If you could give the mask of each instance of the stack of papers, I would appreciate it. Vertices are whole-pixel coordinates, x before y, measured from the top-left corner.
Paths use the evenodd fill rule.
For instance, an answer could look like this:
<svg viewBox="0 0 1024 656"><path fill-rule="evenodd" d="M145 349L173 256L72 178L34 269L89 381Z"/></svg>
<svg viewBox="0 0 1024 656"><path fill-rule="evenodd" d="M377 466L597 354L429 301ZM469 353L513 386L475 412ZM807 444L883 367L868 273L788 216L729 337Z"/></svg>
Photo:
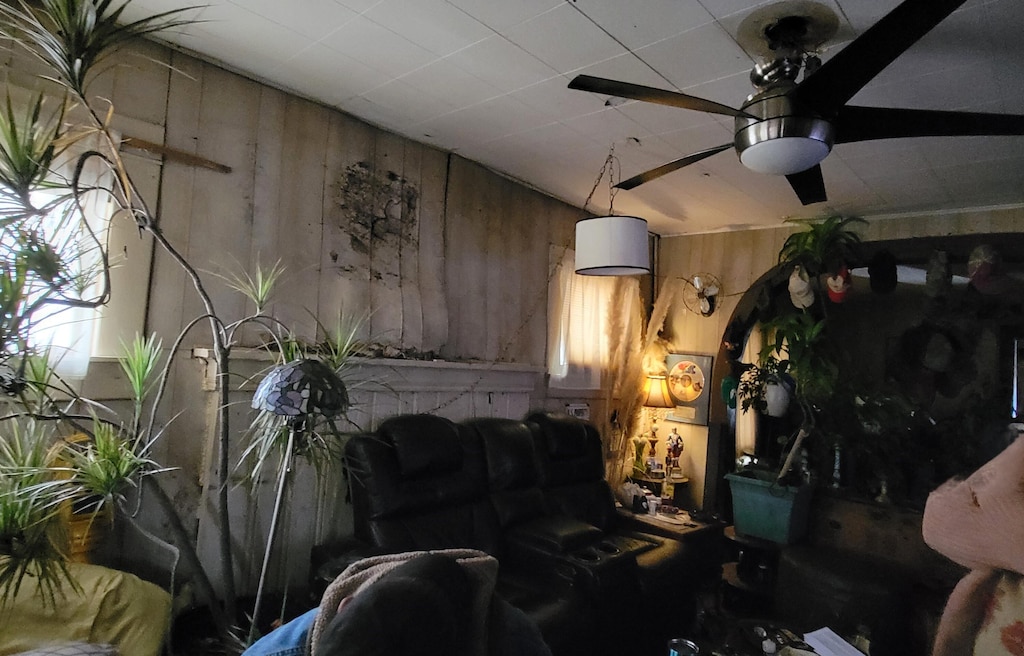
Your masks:
<svg viewBox="0 0 1024 656"><path fill-rule="evenodd" d="M804 641L812 647L819 656L865 656L860 651L829 628L825 627L804 635Z"/></svg>

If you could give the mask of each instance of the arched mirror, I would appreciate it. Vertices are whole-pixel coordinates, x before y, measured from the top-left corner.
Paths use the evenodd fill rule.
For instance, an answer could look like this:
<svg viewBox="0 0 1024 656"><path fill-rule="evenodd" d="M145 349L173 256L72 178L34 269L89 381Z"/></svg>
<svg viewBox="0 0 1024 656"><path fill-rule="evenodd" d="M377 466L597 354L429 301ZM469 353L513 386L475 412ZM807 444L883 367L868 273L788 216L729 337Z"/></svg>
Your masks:
<svg viewBox="0 0 1024 656"><path fill-rule="evenodd" d="M1019 414L1024 385L1020 358L1024 344L1024 234L975 235L862 243L858 261L851 264L848 289L842 298L829 297L826 279L810 282L817 299L808 312L825 324L824 334L837 369L833 393L815 402L814 434L805 441L807 468L800 475L813 478L817 486L850 497L919 508L931 490L949 477L970 472L1007 444L1006 425ZM804 410L795 406L778 418L753 410L742 413L742 397L734 410L723 396L714 401L705 506L729 515L729 492L722 479L744 452L774 468L786 454L788 439L802 423ZM716 360L715 381L739 379L747 363L757 362L759 322L795 310L789 282L790 271L777 266L754 283L735 308Z"/></svg>

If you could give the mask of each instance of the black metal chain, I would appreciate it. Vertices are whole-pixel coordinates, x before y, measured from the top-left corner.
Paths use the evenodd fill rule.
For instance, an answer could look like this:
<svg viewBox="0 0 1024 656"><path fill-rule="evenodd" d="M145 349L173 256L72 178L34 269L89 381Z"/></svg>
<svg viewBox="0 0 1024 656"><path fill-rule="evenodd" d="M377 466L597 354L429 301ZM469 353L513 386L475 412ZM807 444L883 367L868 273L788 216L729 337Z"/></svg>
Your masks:
<svg viewBox="0 0 1024 656"><path fill-rule="evenodd" d="M615 187L617 181L621 176L621 170L618 158L614 156L614 143L613 143L590 192L585 201L582 209L585 213L601 181L607 172L609 185L609 209L608 214L613 215L614 199L619 190Z"/></svg>

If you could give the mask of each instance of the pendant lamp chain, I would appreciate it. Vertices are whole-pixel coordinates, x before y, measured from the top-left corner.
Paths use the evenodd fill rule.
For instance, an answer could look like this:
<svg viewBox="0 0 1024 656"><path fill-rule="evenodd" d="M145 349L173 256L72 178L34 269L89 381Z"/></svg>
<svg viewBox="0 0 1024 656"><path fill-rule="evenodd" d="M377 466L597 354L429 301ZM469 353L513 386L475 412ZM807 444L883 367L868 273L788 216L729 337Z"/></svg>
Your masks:
<svg viewBox="0 0 1024 656"><path fill-rule="evenodd" d="M613 143L590 192L585 201L583 207L585 213L601 181L607 172L608 176L609 192L609 209L608 214L613 215L614 198L618 191L616 187L617 182L621 177L620 161L614 155L614 143Z"/></svg>

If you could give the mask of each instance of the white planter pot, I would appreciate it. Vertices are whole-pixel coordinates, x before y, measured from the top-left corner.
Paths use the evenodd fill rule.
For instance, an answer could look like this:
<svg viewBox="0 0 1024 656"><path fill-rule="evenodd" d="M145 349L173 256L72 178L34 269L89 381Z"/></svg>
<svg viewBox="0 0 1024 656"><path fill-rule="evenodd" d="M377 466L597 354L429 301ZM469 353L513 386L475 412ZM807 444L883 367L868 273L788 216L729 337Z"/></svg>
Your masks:
<svg viewBox="0 0 1024 656"><path fill-rule="evenodd" d="M781 417L786 414L790 401L790 392L783 384L776 382L770 382L766 385L765 392L766 411L769 416L776 417Z"/></svg>

